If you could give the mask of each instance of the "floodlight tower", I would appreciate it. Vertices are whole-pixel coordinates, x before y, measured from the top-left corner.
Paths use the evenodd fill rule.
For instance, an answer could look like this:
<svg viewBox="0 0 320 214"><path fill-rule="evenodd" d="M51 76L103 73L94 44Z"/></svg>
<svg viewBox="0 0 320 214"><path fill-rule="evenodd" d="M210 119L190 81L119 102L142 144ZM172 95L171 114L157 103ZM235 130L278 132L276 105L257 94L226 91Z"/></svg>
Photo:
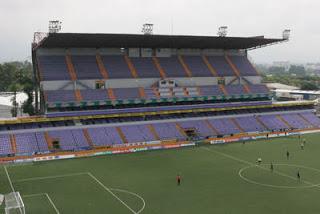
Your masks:
<svg viewBox="0 0 320 214"><path fill-rule="evenodd" d="M62 25L62 22L58 20L53 20L49 21L49 33L56 33L60 32L62 28L61 23Z"/></svg>
<svg viewBox="0 0 320 214"><path fill-rule="evenodd" d="M285 29L282 34L283 39L288 40L289 40L290 36L290 34L291 30L289 29Z"/></svg>
<svg viewBox="0 0 320 214"><path fill-rule="evenodd" d="M146 35L152 35L153 33L153 24L149 23L145 23L144 25L143 23L142 32Z"/></svg>
<svg viewBox="0 0 320 214"><path fill-rule="evenodd" d="M226 37L227 35L227 28L229 27L225 26L220 26L218 30L218 33L217 33L219 37Z"/></svg>

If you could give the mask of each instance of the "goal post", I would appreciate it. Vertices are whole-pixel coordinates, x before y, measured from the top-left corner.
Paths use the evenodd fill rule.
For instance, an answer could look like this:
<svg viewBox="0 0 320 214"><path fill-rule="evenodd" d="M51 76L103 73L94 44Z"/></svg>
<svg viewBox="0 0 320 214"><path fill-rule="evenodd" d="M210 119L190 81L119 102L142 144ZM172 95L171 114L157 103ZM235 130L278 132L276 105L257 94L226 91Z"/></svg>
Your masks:
<svg viewBox="0 0 320 214"><path fill-rule="evenodd" d="M5 204L5 214L25 214L25 207L23 201L19 192L12 192L10 193L9 193L4 196Z"/></svg>

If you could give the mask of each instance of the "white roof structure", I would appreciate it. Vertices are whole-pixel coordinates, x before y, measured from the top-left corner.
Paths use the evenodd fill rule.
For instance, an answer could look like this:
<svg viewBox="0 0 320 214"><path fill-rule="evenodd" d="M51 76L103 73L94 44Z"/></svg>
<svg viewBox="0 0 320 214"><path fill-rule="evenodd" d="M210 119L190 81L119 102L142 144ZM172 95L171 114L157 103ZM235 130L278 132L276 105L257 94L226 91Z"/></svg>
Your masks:
<svg viewBox="0 0 320 214"><path fill-rule="evenodd" d="M298 87L292 86L279 83L268 83L266 84L269 89L273 90L277 89L284 90L297 90L300 88Z"/></svg>
<svg viewBox="0 0 320 214"><path fill-rule="evenodd" d="M0 91L0 105L5 106L12 107L12 100L11 100L13 97L13 93L11 92L5 92L1 93ZM22 92L18 92L17 95L17 104L18 102L20 106L28 97L27 94L26 94Z"/></svg>

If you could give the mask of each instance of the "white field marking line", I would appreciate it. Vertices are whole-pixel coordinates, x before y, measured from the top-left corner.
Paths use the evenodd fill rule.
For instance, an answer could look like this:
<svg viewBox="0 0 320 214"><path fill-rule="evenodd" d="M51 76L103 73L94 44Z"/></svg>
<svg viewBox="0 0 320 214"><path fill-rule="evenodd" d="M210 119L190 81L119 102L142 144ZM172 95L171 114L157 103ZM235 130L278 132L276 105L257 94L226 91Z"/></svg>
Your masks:
<svg viewBox="0 0 320 214"><path fill-rule="evenodd" d="M132 192L125 190L114 188L108 188L111 190L115 191L122 192L133 195L134 196L135 196L141 200L143 204L142 208L138 211L136 212L137 214L141 213L144 209L146 204L144 198L143 198L139 195L133 192Z"/></svg>
<svg viewBox="0 0 320 214"><path fill-rule="evenodd" d="M41 180L50 179L59 178L68 177L82 175L86 175L89 173L87 172L84 172L80 173L75 173L65 174L53 176L37 177L28 178L24 179L19 179L14 181L14 183L22 182L31 181Z"/></svg>
<svg viewBox="0 0 320 214"><path fill-rule="evenodd" d="M39 193L37 194L24 195L21 197L30 197L45 196L48 200L49 202L52 206L57 214L60 214L59 210L57 208L52 200L48 194L49 193Z"/></svg>
<svg viewBox="0 0 320 214"><path fill-rule="evenodd" d="M135 211L128 205L123 201L115 194L107 187L93 175L89 172L88 175L92 178L104 189L108 192L114 197L121 203L126 207L134 214L138 214L139 213Z"/></svg>
<svg viewBox="0 0 320 214"><path fill-rule="evenodd" d="M139 195L135 193L125 190L117 189L113 188L109 188L105 186L94 176L89 172L82 172L80 173L74 173L59 175L54 176L36 177L21 179L14 181L15 183L20 182L33 181L40 180L51 179L67 177L82 175L87 175L93 179L101 186L106 190L114 197L130 210L132 212L135 214L139 214L140 213L144 210L145 206L145 202L143 198ZM138 211L137 212L135 211L124 202L116 195L111 191L111 189L115 191L128 193L137 197L141 200L143 204L142 208Z"/></svg>
<svg viewBox="0 0 320 214"><path fill-rule="evenodd" d="M8 179L10 186L12 190L12 192L16 192L15 191L12 181L8 172L6 166L4 166L4 169Z"/></svg>
<svg viewBox="0 0 320 214"><path fill-rule="evenodd" d="M238 173L240 177L241 178L247 182L250 183L262 186L272 187L275 188L282 188L293 189L306 188L310 188L315 187L319 185L320 185L320 184L311 185L299 186L295 186L279 185L275 185L258 182L250 179L244 176L242 173L249 168L254 167L252 166L248 166L241 168ZM281 164L273 164L276 165L281 165L294 166L303 168L308 169L315 170L313 171L318 171L317 169L313 169L313 168L306 167L299 165ZM265 165L267 164L262 164Z"/></svg>
<svg viewBox="0 0 320 214"><path fill-rule="evenodd" d="M60 214L59 210L57 208L53 202L50 196L46 193L45 194L49 201L51 203L55 210L57 214Z"/></svg>
<svg viewBox="0 0 320 214"><path fill-rule="evenodd" d="M7 169L6 166L4 166L5 172L7 176L10 186L12 190L12 192L15 192L15 188L14 187L11 179ZM20 214L21 213L25 213L23 212L21 207L19 207ZM19 201L16 195L15 194L15 198L17 202Z"/></svg>
<svg viewBox="0 0 320 214"><path fill-rule="evenodd" d="M215 150L209 149L205 147L201 147L202 149L216 153L229 158L239 162L245 163L249 165L258 167L258 168L268 171L270 170L265 168L250 162L235 157L224 153L223 152L219 152ZM278 171L274 170L273 173L280 175L284 177L290 178L294 180L296 180L298 179L294 177ZM314 187L319 187L318 184L315 184L305 180L301 180L302 182L306 184L316 186Z"/></svg>

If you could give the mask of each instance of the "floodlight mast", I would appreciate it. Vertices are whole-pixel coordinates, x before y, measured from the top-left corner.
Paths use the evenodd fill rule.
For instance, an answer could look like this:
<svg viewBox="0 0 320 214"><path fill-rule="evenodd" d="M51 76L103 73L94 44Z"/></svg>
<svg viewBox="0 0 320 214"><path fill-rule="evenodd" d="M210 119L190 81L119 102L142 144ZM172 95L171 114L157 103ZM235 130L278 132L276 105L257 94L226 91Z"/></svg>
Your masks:
<svg viewBox="0 0 320 214"><path fill-rule="evenodd" d="M226 26L220 26L218 30L218 33L217 33L219 37L226 37L227 35L227 31L228 27Z"/></svg>
<svg viewBox="0 0 320 214"><path fill-rule="evenodd" d="M53 20L49 21L49 33L56 33L60 32L62 28L61 23L62 25L62 22L58 20Z"/></svg>
<svg viewBox="0 0 320 214"><path fill-rule="evenodd" d="M146 35L152 35L153 33L153 24L149 23L145 23L144 25L143 23L142 32Z"/></svg>
<svg viewBox="0 0 320 214"><path fill-rule="evenodd" d="M289 40L290 36L290 34L291 30L289 29L285 29L282 34L283 39L288 40Z"/></svg>

